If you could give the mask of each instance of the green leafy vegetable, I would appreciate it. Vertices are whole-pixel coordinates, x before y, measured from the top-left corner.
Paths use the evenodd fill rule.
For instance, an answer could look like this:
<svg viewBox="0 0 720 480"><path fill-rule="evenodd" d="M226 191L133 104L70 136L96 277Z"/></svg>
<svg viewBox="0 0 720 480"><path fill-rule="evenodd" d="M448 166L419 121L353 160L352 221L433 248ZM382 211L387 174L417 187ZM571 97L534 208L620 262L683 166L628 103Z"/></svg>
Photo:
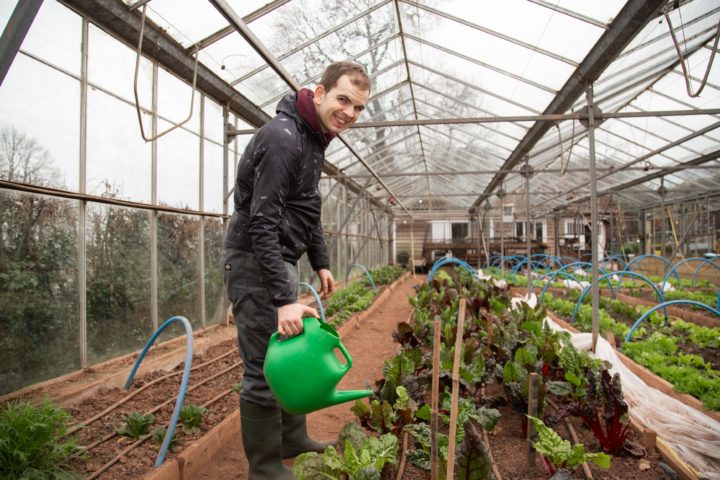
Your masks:
<svg viewBox="0 0 720 480"><path fill-rule="evenodd" d="M120 435L136 439L149 435L150 431L150 428L154 421L154 416L151 414L144 415L137 412L133 412L122 417L125 423L117 432Z"/></svg>
<svg viewBox="0 0 720 480"><path fill-rule="evenodd" d="M75 440L61 441L68 429L67 423L71 416L64 410L47 400L38 405L25 402L5 404L0 410L0 477L7 480L22 479L79 479L83 477L65 470L70 457L81 449Z"/></svg>

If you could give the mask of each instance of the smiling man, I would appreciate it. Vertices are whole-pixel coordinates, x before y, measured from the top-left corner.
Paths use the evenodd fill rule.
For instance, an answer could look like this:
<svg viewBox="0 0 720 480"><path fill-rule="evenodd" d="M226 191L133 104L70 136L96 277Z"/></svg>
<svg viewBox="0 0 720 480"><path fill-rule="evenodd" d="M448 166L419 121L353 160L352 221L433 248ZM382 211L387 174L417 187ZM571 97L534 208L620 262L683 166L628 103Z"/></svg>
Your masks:
<svg viewBox="0 0 720 480"><path fill-rule="evenodd" d="M308 451L324 452L326 445L307 437L305 416L290 415L279 407L264 378L263 366L270 336L276 331L286 335L298 335L302 330L303 315L318 316L315 310L297 302L297 262L305 252L321 283L320 295L325 296L335 291L335 282L331 272L321 222L322 199L318 187L326 148L331 140L357 120L369 97L370 79L362 66L348 62L337 62L328 66L315 90L305 89L284 97L277 106L277 115L260 129L250 141L238 165L234 196L235 211L229 223L223 260L225 285L231 302L238 334L239 350L245 365L240 400L242 439L250 468L249 479L294 479L292 474L280 461Z"/></svg>

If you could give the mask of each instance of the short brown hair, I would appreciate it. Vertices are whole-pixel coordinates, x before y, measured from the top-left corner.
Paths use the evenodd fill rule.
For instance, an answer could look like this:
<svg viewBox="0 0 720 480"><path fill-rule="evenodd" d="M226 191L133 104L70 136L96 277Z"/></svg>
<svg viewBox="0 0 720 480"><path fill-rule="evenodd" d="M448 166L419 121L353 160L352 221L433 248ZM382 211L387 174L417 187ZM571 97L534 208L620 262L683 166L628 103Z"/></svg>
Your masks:
<svg viewBox="0 0 720 480"><path fill-rule="evenodd" d="M338 80L344 75L348 75L352 84L364 90L370 90L370 79L364 67L358 63L343 61L339 61L331 64L326 68L320 80L320 84L328 91L337 85Z"/></svg>

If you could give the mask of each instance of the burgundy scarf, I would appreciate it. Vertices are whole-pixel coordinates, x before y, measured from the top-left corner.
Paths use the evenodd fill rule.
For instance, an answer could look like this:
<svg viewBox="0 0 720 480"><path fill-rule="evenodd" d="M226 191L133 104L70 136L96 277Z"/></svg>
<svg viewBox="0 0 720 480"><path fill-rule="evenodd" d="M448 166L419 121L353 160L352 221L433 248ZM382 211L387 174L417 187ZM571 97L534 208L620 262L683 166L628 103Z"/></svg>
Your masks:
<svg viewBox="0 0 720 480"><path fill-rule="evenodd" d="M297 93L296 108L301 117L310 128L313 131L324 140L324 147L327 147L330 142L335 136L333 133L323 133L320 120L317 111L316 107L313 101L314 96L314 92L307 88L303 88Z"/></svg>

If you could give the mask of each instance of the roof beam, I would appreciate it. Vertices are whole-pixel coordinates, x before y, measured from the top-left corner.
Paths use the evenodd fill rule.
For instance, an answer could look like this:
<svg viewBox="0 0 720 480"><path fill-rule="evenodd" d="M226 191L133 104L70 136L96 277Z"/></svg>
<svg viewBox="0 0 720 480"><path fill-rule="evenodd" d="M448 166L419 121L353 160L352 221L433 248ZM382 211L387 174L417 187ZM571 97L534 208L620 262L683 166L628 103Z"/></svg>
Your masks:
<svg viewBox="0 0 720 480"><path fill-rule="evenodd" d="M567 111L584 92L587 85L593 83L651 19L657 16L661 8L666 4L666 0L629 0L580 65L570 77L550 104L545 110L544 115L561 114ZM543 137L552 126L552 122L536 122L505 162L501 169L513 169ZM485 190L472 205L470 210L473 214L475 209L484 202L503 181L507 174L500 173L493 178Z"/></svg>
<svg viewBox="0 0 720 480"><path fill-rule="evenodd" d="M616 186L610 188L602 191L598 191L598 196L606 193L625 190L631 187L670 175L682 170L687 166L697 166L720 158L720 149L698 157L695 159L676 166L665 168L655 172ZM572 201L561 207L556 207L556 210L560 210L572 204L582 203L588 200L589 196L585 196ZM702 196L702 191L697 193Z"/></svg>
<svg viewBox="0 0 720 480"><path fill-rule="evenodd" d="M78 13L91 19L93 23L128 45L131 49L136 50L141 27L142 17L138 12L130 11L124 3L118 0L59 0L64 4ZM162 65L183 80L192 85L195 60L182 46L150 21L145 19L142 53ZM221 78L201 63L197 64L196 88L221 105L227 105L229 109L255 127L260 127L270 119L268 115L239 92L232 88Z"/></svg>

